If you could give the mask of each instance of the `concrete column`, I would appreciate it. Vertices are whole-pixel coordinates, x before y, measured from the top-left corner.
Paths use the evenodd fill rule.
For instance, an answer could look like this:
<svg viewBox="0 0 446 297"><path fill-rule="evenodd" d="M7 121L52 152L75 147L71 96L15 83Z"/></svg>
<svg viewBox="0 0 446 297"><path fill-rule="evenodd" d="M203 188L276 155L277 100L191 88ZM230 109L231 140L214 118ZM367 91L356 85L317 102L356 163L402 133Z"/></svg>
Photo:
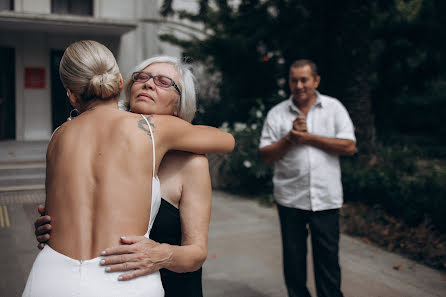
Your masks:
<svg viewBox="0 0 446 297"><path fill-rule="evenodd" d="M50 69L49 49L47 43L47 38L46 33L35 33L25 34L24 33L20 52L22 53L21 64L16 69L18 75L17 88L18 91L23 90L21 95L23 102L22 112L19 116L18 119L23 127L23 140L45 140L49 139L52 131L51 96ZM25 68L42 68L45 72L45 86L41 89L25 88Z"/></svg>

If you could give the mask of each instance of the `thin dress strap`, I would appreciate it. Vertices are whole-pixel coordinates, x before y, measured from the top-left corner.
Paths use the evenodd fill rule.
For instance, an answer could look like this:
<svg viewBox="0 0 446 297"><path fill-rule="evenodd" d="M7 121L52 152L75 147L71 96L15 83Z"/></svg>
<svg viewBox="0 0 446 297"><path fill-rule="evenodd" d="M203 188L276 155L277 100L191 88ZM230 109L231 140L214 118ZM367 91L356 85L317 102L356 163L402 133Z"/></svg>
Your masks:
<svg viewBox="0 0 446 297"><path fill-rule="evenodd" d="M50 142L53 137L55 133L60 127L59 125L52 133L52 134L50 138Z"/></svg>
<svg viewBox="0 0 446 297"><path fill-rule="evenodd" d="M145 116L141 114L142 117L146 122L150 130L150 135L152 140L153 152L153 177L155 177L155 142L153 132L150 124Z"/></svg>

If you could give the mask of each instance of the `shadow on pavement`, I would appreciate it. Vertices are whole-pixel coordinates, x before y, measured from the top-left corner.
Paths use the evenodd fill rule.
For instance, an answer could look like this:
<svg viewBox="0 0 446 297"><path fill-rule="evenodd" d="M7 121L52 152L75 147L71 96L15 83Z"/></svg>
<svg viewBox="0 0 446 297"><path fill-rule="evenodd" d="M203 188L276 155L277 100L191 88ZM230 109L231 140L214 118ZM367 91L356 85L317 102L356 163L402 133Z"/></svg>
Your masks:
<svg viewBox="0 0 446 297"><path fill-rule="evenodd" d="M250 287L245 283L229 281L225 280L216 280L208 279L203 283L205 283L204 290L204 296L211 297L222 297L220 296L231 297L231 296L238 297L242 296L245 297L268 297L271 295L264 292L258 291Z"/></svg>

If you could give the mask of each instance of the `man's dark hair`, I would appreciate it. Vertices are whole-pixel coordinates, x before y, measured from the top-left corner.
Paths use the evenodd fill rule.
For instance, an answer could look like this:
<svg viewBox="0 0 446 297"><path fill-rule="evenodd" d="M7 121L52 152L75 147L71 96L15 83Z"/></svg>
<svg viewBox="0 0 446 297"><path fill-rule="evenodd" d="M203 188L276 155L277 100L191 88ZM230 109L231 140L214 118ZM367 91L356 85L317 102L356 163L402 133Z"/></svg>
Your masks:
<svg viewBox="0 0 446 297"><path fill-rule="evenodd" d="M307 59L299 59L292 63L292 64L289 69L294 68L303 67L308 65L310 68L314 77L317 77L318 75L317 68L316 64L312 61Z"/></svg>

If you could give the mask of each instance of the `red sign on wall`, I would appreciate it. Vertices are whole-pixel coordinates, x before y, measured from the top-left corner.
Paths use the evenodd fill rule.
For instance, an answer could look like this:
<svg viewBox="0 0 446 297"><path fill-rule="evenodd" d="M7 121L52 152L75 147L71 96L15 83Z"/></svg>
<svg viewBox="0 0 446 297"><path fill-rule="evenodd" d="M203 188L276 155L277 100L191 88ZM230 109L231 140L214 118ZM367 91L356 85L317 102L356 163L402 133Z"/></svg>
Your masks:
<svg viewBox="0 0 446 297"><path fill-rule="evenodd" d="M45 87L45 68L25 68L25 88L38 89L44 89Z"/></svg>

